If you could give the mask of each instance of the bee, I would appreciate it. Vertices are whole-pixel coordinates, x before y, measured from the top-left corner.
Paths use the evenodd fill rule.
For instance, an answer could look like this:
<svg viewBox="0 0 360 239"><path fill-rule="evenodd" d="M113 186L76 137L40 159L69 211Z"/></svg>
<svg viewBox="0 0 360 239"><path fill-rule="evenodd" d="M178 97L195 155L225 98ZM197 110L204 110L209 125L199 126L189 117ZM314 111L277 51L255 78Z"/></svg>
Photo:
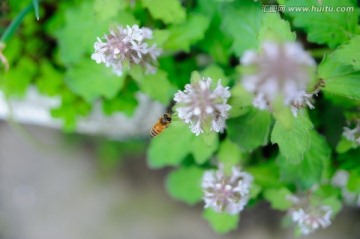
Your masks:
<svg viewBox="0 0 360 239"><path fill-rule="evenodd" d="M158 135L166 128L170 125L172 119L170 114L168 113L166 113L155 123L150 132L150 136L153 137L157 136Z"/></svg>

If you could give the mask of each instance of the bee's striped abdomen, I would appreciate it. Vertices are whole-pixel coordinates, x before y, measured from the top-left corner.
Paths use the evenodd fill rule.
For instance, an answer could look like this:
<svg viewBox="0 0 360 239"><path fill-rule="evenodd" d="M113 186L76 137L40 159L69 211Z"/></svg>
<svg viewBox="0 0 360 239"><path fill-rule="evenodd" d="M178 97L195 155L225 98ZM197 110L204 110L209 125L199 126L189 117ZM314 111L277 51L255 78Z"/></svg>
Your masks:
<svg viewBox="0 0 360 239"><path fill-rule="evenodd" d="M150 136L153 137L157 136L161 131L157 130L156 127L153 127L150 133Z"/></svg>

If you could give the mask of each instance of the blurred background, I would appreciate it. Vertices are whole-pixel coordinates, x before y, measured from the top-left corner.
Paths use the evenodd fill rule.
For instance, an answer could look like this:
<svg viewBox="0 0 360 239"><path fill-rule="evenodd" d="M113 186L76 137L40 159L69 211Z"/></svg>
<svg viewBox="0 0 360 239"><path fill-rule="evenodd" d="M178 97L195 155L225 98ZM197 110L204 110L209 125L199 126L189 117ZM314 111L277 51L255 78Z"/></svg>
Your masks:
<svg viewBox="0 0 360 239"><path fill-rule="evenodd" d="M161 170L152 170L147 167L145 157L145 147L147 143L134 141L123 143L109 140L104 138L73 134L65 135L56 130L35 126L10 127L7 122L0 121L0 239L78 239L107 238L112 239L139 238L154 239L185 238L202 239L225 238L270 239L287 239L294 238L292 229L281 226L283 214L270 209L268 204L259 204L242 212L238 230L226 235L216 235L202 217L202 205L188 206L169 197L163 185L167 169ZM360 208L345 208L336 218L332 225L326 229L317 231L306 238L329 239L360 239Z"/></svg>

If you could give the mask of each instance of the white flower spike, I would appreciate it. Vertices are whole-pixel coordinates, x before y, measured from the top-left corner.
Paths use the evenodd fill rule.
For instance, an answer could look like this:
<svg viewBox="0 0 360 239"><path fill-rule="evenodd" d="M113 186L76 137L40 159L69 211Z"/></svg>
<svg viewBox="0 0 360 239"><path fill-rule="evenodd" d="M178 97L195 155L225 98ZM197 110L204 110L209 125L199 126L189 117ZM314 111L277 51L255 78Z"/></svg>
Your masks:
<svg viewBox="0 0 360 239"><path fill-rule="evenodd" d="M355 128L352 129L348 127L344 127L343 130L343 135L346 139L355 143L358 145L360 145L360 123L358 123Z"/></svg>
<svg viewBox="0 0 360 239"><path fill-rule="evenodd" d="M218 81L215 89L211 89L212 78L204 78L195 83L185 85L185 91L178 91L175 95L174 100L176 103L176 110L180 119L191 126L190 127L191 131L198 136L208 127L211 130L217 132L222 132L225 127L225 121L228 117L228 112L232 107L226 103L230 95L229 87L223 87L220 80Z"/></svg>
<svg viewBox="0 0 360 239"><path fill-rule="evenodd" d="M118 26L110 30L110 34L105 34L102 40L99 36L94 44L95 52L92 54L91 58L99 64L104 63L107 67L111 67L118 76L122 75L126 65L139 64L146 68L147 73L155 73L156 71L157 58L161 53L161 49L157 48L155 44L150 46L144 41L152 38L152 31L147 28L140 28L136 25L123 27Z"/></svg>
<svg viewBox="0 0 360 239"><path fill-rule="evenodd" d="M205 208L211 208L217 212L225 212L232 215L238 213L243 210L249 199L250 188L253 180L253 177L248 173L241 171L238 167L233 167L232 170L231 175L226 175L222 164L217 171L213 170L209 170L204 173L202 181L202 187L204 195L203 197L205 204Z"/></svg>
<svg viewBox="0 0 360 239"><path fill-rule="evenodd" d="M342 197L346 205L360 207L360 194L354 193L355 192L350 192L347 188L348 181L350 176L348 171L342 169L338 169L333 176L331 180L332 185L333 185L341 189Z"/></svg>
<svg viewBox="0 0 360 239"><path fill-rule="evenodd" d="M332 209L326 205L312 204L308 197L299 198L293 195L287 198L294 203L293 207L289 211L292 220L297 226L302 235L307 235L311 233L320 228L324 228L328 227L331 223L331 217L333 213Z"/></svg>
<svg viewBox="0 0 360 239"><path fill-rule="evenodd" d="M252 68L253 72L248 72L243 75L243 85L249 92L253 93L255 97L253 101L253 105L258 108L264 110L270 110L273 102L279 96L283 97L284 105L290 106L293 114L296 118L299 109L305 107L314 108L311 102L313 95L318 93L318 89L311 93L306 92L306 88L311 80L315 67L315 62L308 53L306 53L300 45L292 42L280 44L281 43L264 42L259 53L253 50L246 51L240 60L243 65Z"/></svg>

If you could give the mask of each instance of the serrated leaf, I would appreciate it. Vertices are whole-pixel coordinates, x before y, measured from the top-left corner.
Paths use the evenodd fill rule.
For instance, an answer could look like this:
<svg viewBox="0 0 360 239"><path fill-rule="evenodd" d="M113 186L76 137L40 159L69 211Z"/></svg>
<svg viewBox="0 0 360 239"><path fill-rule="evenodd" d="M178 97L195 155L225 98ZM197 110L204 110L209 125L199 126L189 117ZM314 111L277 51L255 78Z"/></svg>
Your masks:
<svg viewBox="0 0 360 239"><path fill-rule="evenodd" d="M200 40L203 39L205 32L209 26L210 22L209 17L199 14L191 14L186 22L182 23L184 24L174 26L169 29L170 35L167 41L164 45L164 49L177 51L182 50L186 52L190 52L190 46Z"/></svg>
<svg viewBox="0 0 360 239"><path fill-rule="evenodd" d="M358 26L357 28L359 11L350 0L337 1L329 0L322 0L321 5L318 0L308 0L304 1L292 0L286 1L286 8L285 12L292 16L294 19L293 23L297 27L303 28L308 34L308 41L322 44L326 44L330 47L333 48L345 41L349 40L350 37L358 32ZM335 11L339 7L353 7L352 12L351 10L345 11ZM326 7L333 10L325 10Z"/></svg>
<svg viewBox="0 0 360 239"><path fill-rule="evenodd" d="M360 48L360 43L359 45L360 40L360 36L358 35L352 38L347 44L341 46L333 53L333 57L335 61L339 62L346 65L352 65L355 70L360 70L360 54L359 56Z"/></svg>
<svg viewBox="0 0 360 239"><path fill-rule="evenodd" d="M144 7L148 9L153 18L161 20L166 24L176 23L180 23L184 21L186 17L186 11L181 5L179 0L165 0L167 1L159 0L142 0L142 3Z"/></svg>
<svg viewBox="0 0 360 239"><path fill-rule="evenodd" d="M240 4L235 1L226 5L221 14L222 18L222 22L221 27L223 31L233 38L233 42L232 49L236 56L240 57L246 49L257 49L259 44L258 37L258 33L260 29L263 15L260 4L252 0L243 0Z"/></svg>
<svg viewBox="0 0 360 239"><path fill-rule="evenodd" d="M192 145L192 153L197 164L202 164L209 160L212 155L218 147L218 135L215 133L204 133L206 134L201 134L198 136L193 136L192 142L191 147Z"/></svg>
<svg viewBox="0 0 360 239"><path fill-rule="evenodd" d="M106 23L102 22L96 22L96 20L93 16L94 12L92 3L88 2L84 2L82 5L76 8L68 8L65 14L65 25L62 29L58 30L55 34L59 41L59 45L60 55L62 61L67 64L77 62L79 62L84 54L93 51L93 45L95 42L97 37L101 36L106 31L108 27Z"/></svg>
<svg viewBox="0 0 360 239"><path fill-rule="evenodd" d="M175 199L182 201L190 205L193 205L201 201L202 195L201 181L203 174L204 170L197 167L193 166L186 168L180 168L176 170L171 172L167 177L166 182L166 186L167 190L171 196Z"/></svg>
<svg viewBox="0 0 360 239"><path fill-rule="evenodd" d="M287 182L291 183L295 183L304 189L308 189L315 184L319 183L322 179L328 177L330 158L330 149L326 142L324 138L319 135L316 132L312 131L310 133L310 139L311 143L309 148L304 152L304 156L302 161L297 164L293 164L282 155L280 154L277 160L280 168L280 174L282 179Z"/></svg>
<svg viewBox="0 0 360 239"><path fill-rule="evenodd" d="M264 195L265 199L271 203L271 208L278 210L285 210L289 209L292 205L292 203L289 199L288 201L288 196L292 194L287 188L280 188L278 189L267 189L264 193Z"/></svg>
<svg viewBox="0 0 360 239"><path fill-rule="evenodd" d="M262 20L262 24L260 29L258 38L260 43L265 41L284 42L291 42L295 41L296 37L295 33L291 32L290 23L285 20L281 19L280 15L277 13L268 13L263 16Z"/></svg>
<svg viewBox="0 0 360 239"><path fill-rule="evenodd" d="M151 140L149 148L147 153L147 157L148 165L152 168L160 168L166 166L175 166L181 163L181 162L191 151L191 139L193 135L186 125L182 122L178 121L175 121L162 133Z"/></svg>
<svg viewBox="0 0 360 239"><path fill-rule="evenodd" d="M258 147L267 143L270 130L271 122L271 115L269 112L257 110L253 108L248 112L236 118L232 118L227 121L227 128L229 136L233 142L237 143L243 150L247 151L251 151Z"/></svg>
<svg viewBox="0 0 360 239"><path fill-rule="evenodd" d="M92 102L96 99L102 96L109 99L115 96L120 89L123 85L124 81L124 77L120 77L114 74L111 69L104 66L96 63L90 59L85 59L79 64L70 68L66 74L65 82L69 87L72 91L81 96L88 102Z"/></svg>
<svg viewBox="0 0 360 239"><path fill-rule="evenodd" d="M355 100L360 100L360 70L355 71L352 66L348 65L343 65L340 63L335 61L332 56L327 56L321 63L318 70L320 79L321 77L325 82L325 86L322 90L329 93L334 94L345 97Z"/></svg>
<svg viewBox="0 0 360 239"><path fill-rule="evenodd" d="M271 141L273 144L276 143L278 144L280 150L280 154L291 164L291 163L295 164L300 162L303 160L305 152L309 149L310 145L310 129L312 128L312 124L304 115L300 115L295 118L293 123L292 128L288 129L282 124L278 121L276 122L271 135Z"/></svg>
<svg viewBox="0 0 360 239"><path fill-rule="evenodd" d="M215 212L211 209L205 209L203 215L204 219L208 221L210 225L217 233L224 234L233 230L236 229L239 221L240 217L239 215L231 215L223 213L219 213Z"/></svg>

